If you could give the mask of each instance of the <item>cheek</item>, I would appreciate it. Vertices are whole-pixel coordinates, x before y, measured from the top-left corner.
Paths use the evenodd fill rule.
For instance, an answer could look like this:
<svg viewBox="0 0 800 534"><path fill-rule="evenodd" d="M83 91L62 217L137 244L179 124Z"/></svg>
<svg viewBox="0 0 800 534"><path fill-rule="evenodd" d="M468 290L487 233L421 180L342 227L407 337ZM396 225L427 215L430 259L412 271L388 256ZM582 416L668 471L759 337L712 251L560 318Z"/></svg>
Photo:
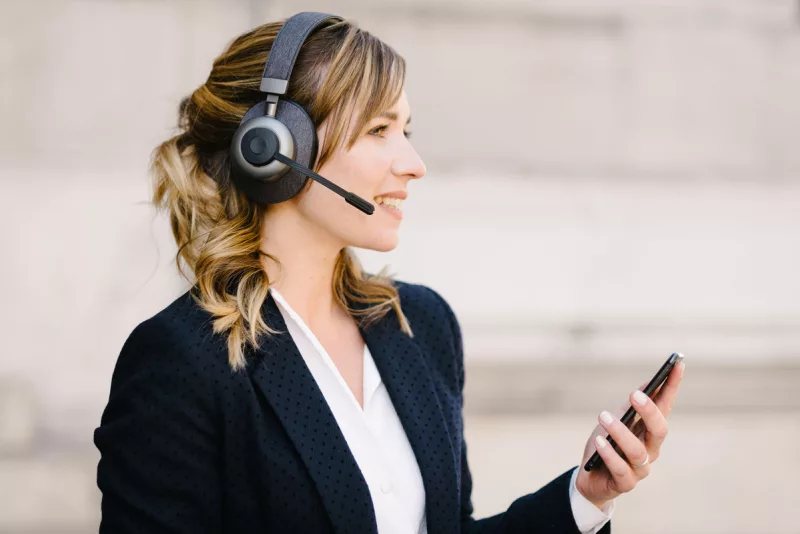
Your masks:
<svg viewBox="0 0 800 534"><path fill-rule="evenodd" d="M344 189L358 193L376 193L382 181L389 171L391 162L386 160L378 150L368 150L355 146L350 152L339 154L324 165L319 174L335 183Z"/></svg>

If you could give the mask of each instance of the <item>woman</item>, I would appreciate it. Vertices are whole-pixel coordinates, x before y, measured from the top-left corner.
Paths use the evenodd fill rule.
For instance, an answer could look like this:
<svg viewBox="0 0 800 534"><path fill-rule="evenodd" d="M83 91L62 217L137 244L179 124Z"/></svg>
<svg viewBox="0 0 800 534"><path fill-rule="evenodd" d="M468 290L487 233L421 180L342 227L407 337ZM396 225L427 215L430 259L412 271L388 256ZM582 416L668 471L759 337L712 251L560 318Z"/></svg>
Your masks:
<svg viewBox="0 0 800 534"><path fill-rule="evenodd" d="M304 38L284 96L306 109L320 140L313 169L339 186L375 203L375 213L364 214L312 180L284 202L258 203L242 191L232 177L229 148L246 111L263 100L260 72L284 22L265 24L238 37L215 62L207 81L180 104L179 134L161 144L153 154L154 204L168 209L180 262L192 271L195 281L190 290L134 329L123 346L112 377L110 397L93 439L101 454L96 480L103 494L101 533L304 533L608 532L615 497L634 488L658 457L683 368L677 366L656 401L631 399L647 429L642 439L614 419L601 419L585 446L583 464L598 446L606 467L588 472L574 466L534 493L520 497L503 513L478 520L472 517L471 484L462 419L464 368L460 326L449 304L432 288L363 272L350 247L387 251L396 247L404 200L412 180L423 178L426 168L409 141L410 108L403 88L405 62L391 47L347 21L334 17ZM600 436L606 432L620 444L628 463Z"/></svg>

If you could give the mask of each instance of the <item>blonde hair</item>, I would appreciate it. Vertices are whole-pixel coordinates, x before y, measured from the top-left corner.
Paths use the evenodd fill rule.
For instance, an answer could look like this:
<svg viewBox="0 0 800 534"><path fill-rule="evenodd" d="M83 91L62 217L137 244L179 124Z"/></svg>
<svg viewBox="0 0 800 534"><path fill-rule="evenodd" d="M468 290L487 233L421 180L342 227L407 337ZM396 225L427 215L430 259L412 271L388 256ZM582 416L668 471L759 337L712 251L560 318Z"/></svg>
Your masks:
<svg viewBox="0 0 800 534"><path fill-rule="evenodd" d="M246 344L257 347L261 335L279 333L266 324L260 310L268 296L270 281L261 263L260 254L278 260L260 250L262 218L269 206L254 203L234 186L230 176L228 146L245 112L266 96L258 90L266 58L284 21L266 23L238 36L214 62L207 81L179 103L178 133L153 149L150 165L153 189L152 201L157 208L168 210L172 233L178 246L176 261L179 272L192 283L180 260L193 272L196 281L191 293L198 305L213 315L213 332L227 334L228 362L233 371L244 369ZM302 47L289 82L288 98L305 107L317 127L327 119L329 125L315 170L330 158L334 150L344 145L349 150L368 121L396 101L401 93L405 75L405 60L386 44L347 20L330 24L315 31ZM333 273L333 299L363 326L369 326L394 309L403 332L414 337L402 310L397 289L384 269L376 275L365 274L353 252L345 247L338 256ZM357 122L349 139L344 139L354 115ZM347 299L365 305L353 310Z"/></svg>

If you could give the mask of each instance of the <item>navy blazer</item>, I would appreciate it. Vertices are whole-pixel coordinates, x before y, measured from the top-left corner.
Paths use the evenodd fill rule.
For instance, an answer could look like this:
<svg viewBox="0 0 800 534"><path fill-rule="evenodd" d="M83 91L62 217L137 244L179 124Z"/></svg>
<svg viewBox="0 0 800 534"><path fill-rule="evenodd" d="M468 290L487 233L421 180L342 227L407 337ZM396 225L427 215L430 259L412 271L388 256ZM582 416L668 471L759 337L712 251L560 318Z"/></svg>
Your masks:
<svg viewBox="0 0 800 534"><path fill-rule="evenodd" d="M101 534L212 533L263 534L286 533L378 533L368 486L328 405L290 335L271 293L261 309L268 324L283 333L265 338L259 349L246 351L247 369L234 373L228 366L225 338L212 332L211 315L199 308L187 291L159 313L137 325L124 343L114 369L108 402L93 436L101 455L97 468L97 484L102 493ZM579 533L570 508L568 490L572 467L534 493L517 498L505 512L478 520L472 517L471 484L462 419L464 372L461 330L450 305L435 291L423 285L396 281L402 307L416 336L412 339L400 331L394 311L372 326L360 329L413 448L424 481L428 532L432 534L479 533ZM600 532L611 532L608 522Z"/></svg>

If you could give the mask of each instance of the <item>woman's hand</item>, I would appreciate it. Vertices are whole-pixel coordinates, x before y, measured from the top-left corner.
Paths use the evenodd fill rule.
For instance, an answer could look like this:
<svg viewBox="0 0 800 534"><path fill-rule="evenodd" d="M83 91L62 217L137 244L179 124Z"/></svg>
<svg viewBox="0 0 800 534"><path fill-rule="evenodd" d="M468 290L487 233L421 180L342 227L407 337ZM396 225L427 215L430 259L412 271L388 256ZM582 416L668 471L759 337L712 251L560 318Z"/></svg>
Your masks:
<svg viewBox="0 0 800 534"><path fill-rule="evenodd" d="M667 419L675 400L683 374L685 364L681 361L672 370L666 382L660 389L654 400L641 393L647 382L630 395L630 404L626 403L613 414L602 412L598 418L600 423L594 430L586 445L576 481L576 489L590 501L600 508L608 501L623 493L631 491L639 481L648 476L652 465L659 458L660 450L668 431ZM631 405L641 418L629 429L618 420ZM587 472L583 467L597 449L605 465ZM617 453L604 437L605 432L614 440L627 458L627 461ZM610 423L603 420L603 415L611 415ZM644 403L640 404L637 399L643 396ZM640 467L633 467L644 463L647 459L647 464Z"/></svg>

